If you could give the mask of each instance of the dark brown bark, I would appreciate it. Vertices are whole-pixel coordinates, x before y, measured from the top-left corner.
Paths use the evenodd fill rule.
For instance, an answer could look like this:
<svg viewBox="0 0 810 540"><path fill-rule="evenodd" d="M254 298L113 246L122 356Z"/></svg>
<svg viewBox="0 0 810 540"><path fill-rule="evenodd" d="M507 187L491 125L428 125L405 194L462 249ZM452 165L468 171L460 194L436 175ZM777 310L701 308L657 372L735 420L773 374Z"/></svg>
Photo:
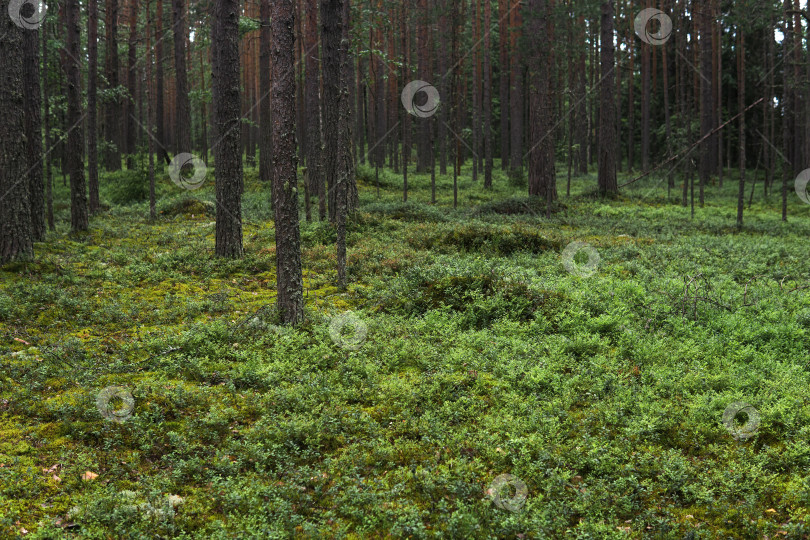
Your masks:
<svg viewBox="0 0 810 540"><path fill-rule="evenodd" d="M118 43L118 0L108 0L105 6L105 30L106 34L105 57L105 72L108 90L112 90L117 92L119 84L118 74L119 70ZM120 98L116 95L110 97L105 106L105 117L104 121L106 145L104 158L105 162L105 168L109 171L121 170L121 139Z"/></svg>
<svg viewBox="0 0 810 540"><path fill-rule="evenodd" d="M506 171L508 169L509 157L509 87L509 79L510 75L508 51L509 37L508 13L509 7L509 0L498 0L499 34L499 85L500 107L500 154L502 170Z"/></svg>
<svg viewBox="0 0 810 540"><path fill-rule="evenodd" d="M175 71L176 88L175 97L176 118L175 127L175 153L193 152L191 141L191 120L189 100L189 92L186 59L186 39L187 25L185 9L183 0L173 0L172 4L173 10L173 27ZM230 69L224 65L223 69ZM238 87L238 74L237 76L237 89Z"/></svg>
<svg viewBox="0 0 810 540"><path fill-rule="evenodd" d="M150 220L155 220L157 216L156 211L156 201L155 168L154 158L155 144L153 133L154 117L154 111L151 88L152 76L153 52L151 45L151 13L149 4L149 0L147 0L146 7L146 32L145 30L147 55L146 62L146 83L147 105L147 115L146 126L148 134L147 140L149 191Z"/></svg>
<svg viewBox="0 0 810 540"><path fill-rule="evenodd" d="M296 88L294 74L294 25L295 13L293 0L274 0L271 4L271 25L272 45L271 49L273 130L273 183L277 270L277 305L282 321L287 324L294 324L303 320L303 293L300 236L298 218L297 162L295 133L296 109Z"/></svg>
<svg viewBox="0 0 810 540"><path fill-rule="evenodd" d="M241 200L243 185L240 134L241 119L240 112L240 64L238 27L239 17L239 0L216 0L214 22L217 28L212 42L217 58L217 69L214 73L213 84L216 88L217 104L215 114L218 137L215 168L216 190L216 255L220 257L239 258L243 256ZM185 136L181 135L179 140L183 141ZM175 6L181 1L177 0Z"/></svg>
<svg viewBox="0 0 810 540"><path fill-rule="evenodd" d="M574 90L575 124L574 136L578 149L578 157L576 170L580 174L588 174L588 122L586 84L586 53L585 30L585 20L583 16L579 16L576 25L580 30L577 34L582 41L576 52L576 70Z"/></svg>
<svg viewBox="0 0 810 540"><path fill-rule="evenodd" d="M642 171L646 173L649 169L650 165L650 118L651 84L651 45L643 41L640 43L641 51L641 73L642 87L641 102L642 116L641 120L642 126L641 148L642 166ZM646 2L647 8L650 2Z"/></svg>
<svg viewBox="0 0 810 540"><path fill-rule="evenodd" d="M52 146L50 124L49 85L48 75L50 70L49 62L48 37L47 23L43 23L42 40L42 52L43 60L42 79L44 110L45 152L44 158L45 162L45 179L46 201L48 229L52 231L55 230L55 225L53 209L52 178L52 172L51 168L52 160Z"/></svg>
<svg viewBox="0 0 810 540"><path fill-rule="evenodd" d="M163 0L157 0L156 5L155 28L155 89L155 120L157 145L162 156L168 165L171 160L168 153L165 129L164 94L164 73L163 64L164 60L163 45Z"/></svg>
<svg viewBox="0 0 810 540"><path fill-rule="evenodd" d="M94 214L100 209L99 192L97 134L97 77L98 5L97 0L88 0L88 87L87 91L88 107L88 133L87 146L89 201L89 213Z"/></svg>
<svg viewBox="0 0 810 540"><path fill-rule="evenodd" d="M628 125L627 142L627 152L628 156L627 171L629 173L633 170L635 158L634 154L635 146L635 109L636 109L634 96L635 84L635 40L631 30L629 30L627 35L628 41L629 67L628 78L628 114L627 121Z"/></svg>
<svg viewBox="0 0 810 540"><path fill-rule="evenodd" d="M79 61L80 55L80 12L78 0L66 0L66 48L67 56L66 60L67 72L67 147L68 171L70 178L71 208L71 228L72 232L87 231L89 227L86 187L83 162L83 146L80 69Z"/></svg>
<svg viewBox="0 0 810 540"><path fill-rule="evenodd" d="M260 140L259 144L260 176L261 182L269 182L272 188L272 128L270 64L271 51L270 6L271 0L261 0L260 15L261 20L260 41L260 94L261 98L260 105Z"/></svg>
<svg viewBox="0 0 810 540"><path fill-rule="evenodd" d="M510 149L511 153L510 162L510 177L522 177L523 137L523 65L518 46L519 32L522 22L519 4L519 0L512 0L512 8L510 12L511 28L511 45L510 56L511 64L510 87Z"/></svg>
<svg viewBox="0 0 810 540"><path fill-rule="evenodd" d="M127 76L127 87L128 95L124 100L124 111L122 122L124 126L125 136L125 151L127 155L126 159L127 169L132 169L134 166L134 160L133 155L136 150L136 138L135 101L137 94L136 78L137 74L136 70L137 24L137 17L139 6L138 0L130 0L129 7L129 30Z"/></svg>
<svg viewBox="0 0 810 540"><path fill-rule="evenodd" d="M608 0L602 2L601 9L601 80L600 91L598 184L600 192L604 194L614 194L618 192L616 172L615 110L615 84L614 80L615 50L613 39L613 15L614 11L613 0Z"/></svg>
<svg viewBox="0 0 810 540"><path fill-rule="evenodd" d="M738 28L738 37L737 42L738 52L738 106L741 113L739 121L739 167L740 173L738 194L737 215L736 225L739 230L743 225L744 194L745 184L746 166L745 143L746 139L745 135L745 48L744 33L742 28Z"/></svg>
<svg viewBox="0 0 810 540"><path fill-rule="evenodd" d="M306 0L305 14L306 18L305 25L305 97L307 110L306 121L306 150L308 181L308 190L310 194L317 194L319 207L318 212L320 221L324 221L326 217L327 205L326 188L321 161L322 147L321 119L319 49L318 0Z"/></svg>
<svg viewBox="0 0 810 540"><path fill-rule="evenodd" d="M556 183L553 128L555 123L555 113L553 104L551 75L553 58L550 44L553 43L553 26L550 20L548 0L531 0L529 4L528 27L530 34L536 36L547 36L548 39L536 40L532 52L528 58L529 68L529 86L531 118L529 123L530 127L529 177L528 188L529 195L552 200L556 199Z"/></svg>
<svg viewBox="0 0 810 540"><path fill-rule="evenodd" d="M712 131L714 100L711 85L711 81L713 77L712 68L712 34L711 13L708 6L702 5L697 12L698 21L700 25L700 107L701 129L700 136L703 137ZM704 189L709 180L712 169L712 137L701 143L700 157L699 203L704 206Z"/></svg>
<svg viewBox="0 0 810 540"><path fill-rule="evenodd" d="M417 38L417 45L418 79L430 83L430 49L429 14L427 0L417 0L416 10L418 23ZM416 142L417 156L416 173L425 173L429 171L430 165L430 121L416 123L419 135ZM421 94L414 98L418 102Z"/></svg>
<svg viewBox="0 0 810 540"><path fill-rule="evenodd" d="M32 237L34 241L42 241L45 236L44 188L42 160L43 156L42 149L40 73L39 64L40 60L39 51L39 31L35 29L27 29L23 34L23 77L25 104L25 131L27 143L26 148L26 168L29 185L29 199L32 224Z"/></svg>
<svg viewBox="0 0 810 540"><path fill-rule="evenodd" d="M0 4L0 54L0 112L2 118L0 125L0 264L15 260L24 260L33 258L33 245L31 211L29 199L29 183L26 177L27 162L26 158L24 76L22 63L24 44L23 32L31 32L15 25L8 13L8 1L2 0Z"/></svg>
<svg viewBox="0 0 810 540"><path fill-rule="evenodd" d="M484 188L489 189L492 185L493 160L492 137L492 74L490 62L491 52L490 30L491 26L491 0L484 0L484 38L483 61L483 97L484 123L483 133L484 143L485 170Z"/></svg>
<svg viewBox="0 0 810 540"><path fill-rule="evenodd" d="M410 113L403 111L402 118L402 160L403 182L403 202L407 202L408 198L408 176L409 158L411 151L411 131ZM403 82L409 81L410 74L409 67L410 56L409 51L409 44L406 20L406 10L404 5L400 12L400 32L403 60L401 64L401 78Z"/></svg>

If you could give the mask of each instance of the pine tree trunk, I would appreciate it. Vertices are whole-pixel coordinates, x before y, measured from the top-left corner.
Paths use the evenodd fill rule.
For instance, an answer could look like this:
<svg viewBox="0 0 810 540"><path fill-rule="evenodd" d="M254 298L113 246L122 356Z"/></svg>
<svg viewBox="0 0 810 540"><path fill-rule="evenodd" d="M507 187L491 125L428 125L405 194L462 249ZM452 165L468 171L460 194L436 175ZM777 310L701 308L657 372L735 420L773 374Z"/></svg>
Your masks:
<svg viewBox="0 0 810 540"><path fill-rule="evenodd" d="M743 219L746 157L745 152L745 102L745 50L744 33L742 28L738 28L738 107L741 115L739 121L739 166L740 172L736 224L738 229L741 229L743 225Z"/></svg>
<svg viewBox="0 0 810 540"><path fill-rule="evenodd" d="M272 131L271 92L270 70L271 40L270 20L271 0L261 0L260 15L261 22L260 39L260 93L261 97L260 108L260 181L269 183L272 189Z"/></svg>
<svg viewBox="0 0 810 540"><path fill-rule="evenodd" d="M522 61L518 46L519 32L522 22L520 13L519 0L512 0L513 4L510 14L511 24L511 50L510 107L511 116L510 121L510 175L513 179L522 177L523 129L523 114Z"/></svg>
<svg viewBox="0 0 810 540"><path fill-rule="evenodd" d="M137 41L137 17L139 6L138 0L130 0L129 9L129 33L128 52L127 75L127 84L128 96L124 99L123 116L122 121L125 133L125 141L126 163L127 169L133 169L135 165L133 156L136 150L136 119L135 100L137 95L136 70L136 65L137 57L136 53Z"/></svg>
<svg viewBox="0 0 810 540"><path fill-rule="evenodd" d="M117 92L119 84L118 27L118 0L108 0L105 6L105 30L106 34L105 59L105 70L108 90ZM105 106L105 136L106 140L105 159L105 168L109 171L116 171L121 169L121 140L120 97L110 97Z"/></svg>
<svg viewBox="0 0 810 540"><path fill-rule="evenodd" d="M25 176L27 165L25 132L26 128L24 73L22 62L25 44L24 32L31 32L15 25L8 13L8 0L0 0L0 53L0 114L2 118L0 125L0 258L0 264L15 260L25 260L33 258L33 240L31 210L29 198L30 185Z"/></svg>
<svg viewBox="0 0 810 540"><path fill-rule="evenodd" d="M216 119L218 138L215 169L216 191L216 241L215 252L218 257L241 258L243 254L241 200L243 185L240 137L240 90L239 21L239 0L216 0L214 22L217 27L212 45L218 58L213 80L217 98ZM190 143L187 130L180 129L178 133L183 144ZM182 9L182 0L176 0L175 9Z"/></svg>
<svg viewBox="0 0 810 540"><path fill-rule="evenodd" d="M50 67L49 64L48 38L47 23L44 21L42 35L42 52L43 60L42 79L44 110L44 121L45 141L46 151L44 156L45 162L45 178L46 200L48 229L52 231L55 230L55 226L53 208L52 177L52 159L51 157L53 148L51 139L50 120L49 86L48 76Z"/></svg>
<svg viewBox="0 0 810 540"><path fill-rule="evenodd" d="M296 134L295 128L296 114L296 88L294 72L294 23L295 13L293 0L274 0L271 4L271 33L273 42L271 48L273 131L273 176L274 188L273 193L276 236L277 280L277 305L282 321L286 324L295 324L303 320L303 292L300 235L298 217Z"/></svg>
<svg viewBox="0 0 810 540"><path fill-rule="evenodd" d="M173 28L176 86L175 99L176 114L175 133L175 153L189 153L193 151L191 140L191 121L189 99L189 92L186 61L186 37L187 25L183 0L173 0ZM229 66L222 66L226 71ZM238 89L238 73L236 83Z"/></svg>
<svg viewBox="0 0 810 540"><path fill-rule="evenodd" d="M499 34L499 50L500 54L499 69L499 73L500 117L500 150L501 166L503 171L508 171L509 155L509 90L510 86L509 82L510 70L509 71L508 41L509 29L508 20L509 0L498 0ZM446 175L446 170L441 173Z"/></svg>
<svg viewBox="0 0 810 540"><path fill-rule="evenodd" d="M88 108L88 130L87 141L88 163L89 209L90 214L98 212L100 207L99 192L97 137L97 83L98 7L97 0L88 0L88 86L87 90Z"/></svg>
<svg viewBox="0 0 810 540"><path fill-rule="evenodd" d="M43 172L42 161L43 156L42 147L40 74L39 33L38 29L26 29L23 34L23 77L25 105L25 125L27 164L26 169L28 174L30 211L32 222L32 228L31 232L33 241L42 241L45 236L45 212Z"/></svg>
<svg viewBox="0 0 810 540"><path fill-rule="evenodd" d="M309 194L318 194L319 204L319 219L323 222L326 218L326 186L323 178L324 174L321 163L322 146L321 121L319 52L318 4L317 0L306 0L305 43L305 98L307 110L306 145L308 184Z"/></svg>
<svg viewBox="0 0 810 540"><path fill-rule="evenodd" d="M68 126L67 145L68 171L70 178L71 208L71 228L72 232L87 231L89 227L86 187L82 160L83 150L80 67L79 63L80 53L80 12L78 0L66 0L66 19L67 35L66 39L67 65L67 120Z"/></svg>
<svg viewBox="0 0 810 540"><path fill-rule="evenodd" d="M153 133L154 117L153 103L151 86L152 76L153 53L151 45L151 12L148 0L146 6L146 28L145 33L147 57L146 60L146 79L147 115L146 126L148 134L147 140L149 191L150 220L156 220L156 201L155 168L154 157L155 145Z"/></svg>
<svg viewBox="0 0 810 540"><path fill-rule="evenodd" d="M164 94L164 74L163 63L164 59L163 46L163 0L157 0L156 5L155 30L155 81L156 85L155 92L155 120L157 145L162 156L166 163L169 164L171 160L168 153L165 129Z"/></svg>
<svg viewBox="0 0 810 540"><path fill-rule="evenodd" d="M492 137L492 72L490 64L491 52L490 30L491 26L491 0L484 0L484 36L483 69L484 84L483 89L484 127L483 135L484 141L485 172L484 188L489 190L492 186L493 160Z"/></svg>
<svg viewBox="0 0 810 540"><path fill-rule="evenodd" d="M701 138L709 134L712 130L714 101L711 84L712 75L712 42L711 13L708 6L703 5L697 14L700 30L700 96ZM701 145L700 154L700 170L699 201L702 208L704 204L704 189L710 178L712 166L712 143L711 138L707 138Z"/></svg>
<svg viewBox="0 0 810 540"><path fill-rule="evenodd" d="M529 171L528 192L530 196L553 200L556 196L554 141L553 131L555 123L555 114L551 92L551 78L553 57L550 44L553 43L553 27L550 20L548 0L530 0L527 25L532 36L548 36L548 39L537 40L528 58L530 68L529 77L530 110Z"/></svg>
<svg viewBox="0 0 810 540"><path fill-rule="evenodd" d="M601 80L600 93L598 186L601 194L614 194L618 192L615 156L616 152L614 107L615 99L614 64L615 60L615 48L613 38L613 15L614 11L613 0L608 0L602 2L601 9Z"/></svg>

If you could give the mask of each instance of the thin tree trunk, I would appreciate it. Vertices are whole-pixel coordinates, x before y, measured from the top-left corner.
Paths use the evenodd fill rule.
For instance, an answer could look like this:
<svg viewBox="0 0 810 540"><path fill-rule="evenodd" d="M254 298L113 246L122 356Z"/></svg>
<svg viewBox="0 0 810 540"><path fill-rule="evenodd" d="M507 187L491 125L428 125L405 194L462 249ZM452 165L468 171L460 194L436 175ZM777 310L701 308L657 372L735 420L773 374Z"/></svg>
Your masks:
<svg viewBox="0 0 810 540"><path fill-rule="evenodd" d="M98 7L97 0L88 0L88 88L87 92L88 106L88 136L87 141L88 163L89 210L92 215L98 212L100 207L99 194L97 139L97 53Z"/></svg>
<svg viewBox="0 0 810 540"><path fill-rule="evenodd" d="M303 292L296 170L297 166L295 132L296 110L296 89L294 71L294 23L295 13L293 0L274 0L271 4L271 33L273 42L271 48L273 131L273 159L274 205L276 236L277 280L277 305L282 321L286 324L295 324L303 320Z"/></svg>
<svg viewBox="0 0 810 540"><path fill-rule="evenodd" d="M484 32L483 67L483 93L484 127L483 134L484 142L485 172L484 189L491 189L492 185L493 162L492 133L492 73L490 64L491 50L490 32L491 26L491 0L484 0Z"/></svg>
<svg viewBox="0 0 810 540"><path fill-rule="evenodd" d="M105 107L105 135L106 139L105 162L105 168L109 171L116 171L121 169L121 145L120 98L116 96L119 84L119 65L117 36L118 32L118 0L108 0L105 6L105 30L106 34L105 53L105 68L108 90L114 91L113 95L109 97Z"/></svg>
<svg viewBox="0 0 810 540"><path fill-rule="evenodd" d="M124 108L123 120L125 140L126 163L127 169L133 169L135 165L133 156L136 150L136 139L135 100L137 95L136 70L136 63L137 57L136 53L137 41L137 17L139 6L138 0L130 0L129 7L129 32L128 51L127 74L127 86L128 94L124 102Z"/></svg>
<svg viewBox="0 0 810 540"><path fill-rule="evenodd" d="M148 134L147 138L148 156L149 194L150 220L155 220L157 216L156 213L155 171L154 156L155 144L153 132L154 116L153 104L151 86L152 77L153 51L150 45L151 23L151 12L149 4L149 0L147 0L146 9L146 32L145 30L147 55L146 64L146 82L147 104L147 121L146 125Z"/></svg>
<svg viewBox="0 0 810 540"><path fill-rule="evenodd" d="M519 32L522 22L519 4L519 0L512 0L513 4L510 14L511 25L511 55L510 104L511 117L510 122L510 148L511 152L510 165L510 175L513 179L522 177L523 129L523 116L522 59L518 49Z"/></svg>
<svg viewBox="0 0 810 540"><path fill-rule="evenodd" d="M261 97L260 108L260 181L269 183L272 190L272 133L271 90L270 71L271 39L270 20L271 0L261 0L260 16L261 20L260 41L260 93Z"/></svg>
<svg viewBox="0 0 810 540"><path fill-rule="evenodd" d="M184 0L173 0L173 16L175 71L176 79L175 105L177 118L175 124L175 153L190 153L193 149L191 142L191 122L185 48L187 25L185 14ZM228 70L229 66L221 66L223 70Z"/></svg>
<svg viewBox="0 0 810 540"><path fill-rule="evenodd" d="M746 157L745 154L745 52L744 33L742 28L738 28L738 107L741 115L739 122L739 164L740 172L736 224L738 229L742 229L743 223L745 176Z"/></svg>
<svg viewBox="0 0 810 540"><path fill-rule="evenodd" d="M713 116L714 100L712 92L711 81L713 77L712 68L712 36L711 13L708 5L703 5L699 8L696 24L699 24L700 64L700 109L701 127L700 136L704 137L713 130ZM700 152L700 168L699 201L702 208L704 204L704 189L710 178L712 167L712 138L708 137L701 145Z"/></svg>
<svg viewBox="0 0 810 540"><path fill-rule="evenodd" d="M217 27L212 42L217 59L213 80L217 102L215 111L218 139L215 161L216 199L216 240L215 253L218 257L239 258L243 257L241 198L243 187L241 148L240 86L239 23L239 0L216 0L214 22ZM181 127L178 132L180 144L190 144L189 134ZM175 10L181 10L182 0L175 0Z"/></svg>
<svg viewBox="0 0 810 540"><path fill-rule="evenodd" d="M78 0L66 0L66 16L67 36L66 40L67 64L67 120L68 124L67 147L68 167L70 178L71 208L71 228L73 232L87 231L89 227L86 187L82 157L83 138L81 122L82 118L81 107L81 87L79 59L80 55L80 12Z"/></svg>
<svg viewBox="0 0 810 540"><path fill-rule="evenodd" d="M614 112L615 95L614 69L615 63L615 48L613 40L613 0L605 0L601 6L601 72L599 130L599 164L598 181L599 191L603 194L614 194L618 192L615 155L617 150L614 137L616 132Z"/></svg>
<svg viewBox="0 0 810 540"><path fill-rule="evenodd" d="M305 41L305 96L307 111L307 142L306 153L307 157L308 189L310 194L317 193L319 201L319 219L323 222L326 218L326 188L321 161L322 138L321 129L320 76L318 38L319 33L318 22L318 0L306 0Z"/></svg>

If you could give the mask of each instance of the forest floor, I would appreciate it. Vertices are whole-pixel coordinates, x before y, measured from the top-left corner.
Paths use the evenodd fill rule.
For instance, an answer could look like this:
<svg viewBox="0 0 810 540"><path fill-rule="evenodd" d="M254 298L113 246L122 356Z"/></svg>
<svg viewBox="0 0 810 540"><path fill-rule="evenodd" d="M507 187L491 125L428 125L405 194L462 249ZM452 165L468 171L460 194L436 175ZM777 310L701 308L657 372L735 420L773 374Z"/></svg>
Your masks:
<svg viewBox="0 0 810 540"><path fill-rule="evenodd" d="M550 219L497 169L493 192L471 181L468 162L459 185L459 209L452 210L452 176L438 176L438 205L431 205L429 176L411 175L409 204L401 203L401 177L383 170L379 196L372 171L360 168L361 207L347 225L350 285L344 293L336 290L335 233L325 224L301 222L307 322L293 329L278 326L275 317L275 245L268 191L248 168L244 206L245 258L237 261L215 259L212 205L179 203L188 196L213 201L213 182L190 194L159 178L159 220L149 222L142 175L125 172L102 176L102 198L111 208L93 219L88 235L68 235L67 189L55 178L58 229L36 246L36 260L0 268L0 538L113 538L449 537L456 538L808 538L810 531L810 273L807 265L810 210L790 191L789 222L781 223L779 194L764 199L758 186L742 232L735 231L737 184L711 185L694 218L657 179L642 180L611 201L594 196L595 176L574 177L571 197L565 196L565 173L558 172L560 202Z"/></svg>

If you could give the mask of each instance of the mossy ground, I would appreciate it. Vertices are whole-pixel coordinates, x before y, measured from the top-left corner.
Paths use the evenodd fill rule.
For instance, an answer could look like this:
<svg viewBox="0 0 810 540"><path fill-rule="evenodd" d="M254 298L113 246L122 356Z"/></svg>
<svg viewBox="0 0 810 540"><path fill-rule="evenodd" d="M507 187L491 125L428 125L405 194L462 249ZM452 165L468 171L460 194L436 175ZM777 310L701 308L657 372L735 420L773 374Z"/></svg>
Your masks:
<svg viewBox="0 0 810 540"><path fill-rule="evenodd" d="M379 199L373 173L361 168L361 208L348 225L350 287L336 290L334 231L322 223L301 223L307 322L295 329L280 327L275 319L275 249L268 190L248 168L244 208L245 259L235 261L214 259L214 227L209 206L183 203L189 195L161 177L157 222L149 222L142 173L104 175L102 198L111 208L93 219L89 235L67 234L67 189L55 179L59 228L36 246L36 261L6 265L0 275L0 537L165 538L385 537L524 538L807 538L810 533L810 289L807 262L810 209L791 196L789 223L781 224L777 194L764 200L759 188L741 233L734 228L736 185L707 187L707 203L693 218L653 179L640 182L612 201L593 197L594 176L574 178L571 198L564 195L564 173L559 172L560 202L547 220L497 168L493 192L471 182L468 162L460 181L460 208L452 209L452 176L438 176L438 205L430 205L429 176L411 174L409 203L402 205L398 176L383 170ZM486 490L499 474L512 474L527 484L528 499L518 513L496 507ZM136 401L132 416L121 424L106 420L96 407L96 395L107 386L125 387ZM351 310L368 326L367 338L357 350L341 348L329 337L330 319ZM564 270L560 253L573 240L594 245L601 258L595 275L583 278ZM725 408L737 401L751 403L761 417L751 439L737 441L721 422ZM212 201L211 185L190 195Z"/></svg>

